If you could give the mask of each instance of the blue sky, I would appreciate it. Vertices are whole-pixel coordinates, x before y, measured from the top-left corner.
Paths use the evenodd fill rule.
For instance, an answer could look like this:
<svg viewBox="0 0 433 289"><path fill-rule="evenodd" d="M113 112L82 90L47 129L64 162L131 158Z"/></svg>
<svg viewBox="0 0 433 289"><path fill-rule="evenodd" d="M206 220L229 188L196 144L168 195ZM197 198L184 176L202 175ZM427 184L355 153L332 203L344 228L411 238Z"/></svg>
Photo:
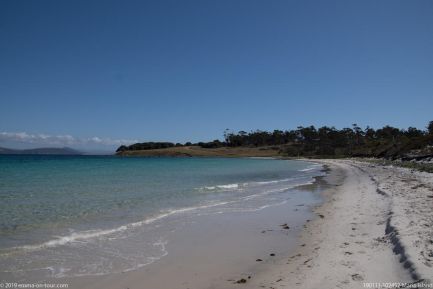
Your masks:
<svg viewBox="0 0 433 289"><path fill-rule="evenodd" d="M124 141L195 141L221 138L224 130L289 129L302 125L328 125L340 128L355 123L377 127L387 124L405 128L411 126L423 128L433 117L433 1L367 1L288 1L204 1L54 1L0 1L0 146L38 146L49 143L56 145L68 144L75 147L112 148Z"/></svg>

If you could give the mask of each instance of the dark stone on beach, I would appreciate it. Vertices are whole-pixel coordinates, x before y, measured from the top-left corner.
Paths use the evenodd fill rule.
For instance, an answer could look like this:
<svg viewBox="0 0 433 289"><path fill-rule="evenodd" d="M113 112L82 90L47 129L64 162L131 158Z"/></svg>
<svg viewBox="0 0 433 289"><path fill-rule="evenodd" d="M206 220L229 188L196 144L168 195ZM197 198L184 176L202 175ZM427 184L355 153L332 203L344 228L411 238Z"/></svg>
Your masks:
<svg viewBox="0 0 433 289"><path fill-rule="evenodd" d="M324 215L320 214L318 215L320 218L324 218Z"/></svg>
<svg viewBox="0 0 433 289"><path fill-rule="evenodd" d="M272 229L269 229L261 231L261 233L264 233L274 231Z"/></svg>
<svg viewBox="0 0 433 289"><path fill-rule="evenodd" d="M352 280L357 281L361 281L365 279L360 275L358 274L353 274L351 275L352 279Z"/></svg>
<svg viewBox="0 0 433 289"><path fill-rule="evenodd" d="M247 280L243 278L238 280L234 283L239 284L243 284L247 282Z"/></svg>
<svg viewBox="0 0 433 289"><path fill-rule="evenodd" d="M275 254L273 253L271 253L270 256L275 256Z"/></svg>
<svg viewBox="0 0 433 289"><path fill-rule="evenodd" d="M264 261L261 259L256 259L257 263L258 262Z"/></svg>

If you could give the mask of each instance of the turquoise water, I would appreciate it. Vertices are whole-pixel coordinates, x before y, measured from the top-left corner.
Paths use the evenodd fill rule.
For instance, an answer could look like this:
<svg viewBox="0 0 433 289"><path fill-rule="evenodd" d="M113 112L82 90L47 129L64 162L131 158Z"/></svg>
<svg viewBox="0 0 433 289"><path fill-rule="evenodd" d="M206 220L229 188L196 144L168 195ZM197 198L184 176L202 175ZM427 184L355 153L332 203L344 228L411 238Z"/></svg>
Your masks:
<svg viewBox="0 0 433 289"><path fill-rule="evenodd" d="M0 276L25 276L31 272L39 276L57 277L104 274L131 270L151 263L169 253L165 249L171 231L201 215L258 210L287 201L287 195L294 186L311 182L314 176L321 174L321 167L308 162L245 158L124 158L112 156L0 156L0 272ZM87 258L84 267L82 258Z"/></svg>

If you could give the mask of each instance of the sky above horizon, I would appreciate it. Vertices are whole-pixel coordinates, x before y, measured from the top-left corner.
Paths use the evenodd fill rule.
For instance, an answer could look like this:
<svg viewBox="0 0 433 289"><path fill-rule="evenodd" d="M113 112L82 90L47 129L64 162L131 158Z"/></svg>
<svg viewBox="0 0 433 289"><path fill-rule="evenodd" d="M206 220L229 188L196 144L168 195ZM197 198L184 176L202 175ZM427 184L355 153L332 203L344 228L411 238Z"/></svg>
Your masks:
<svg viewBox="0 0 433 289"><path fill-rule="evenodd" d="M407 1L396 0L330 1L257 1L253 0L191 1L14 1L0 1L0 146L12 147L65 146L88 149L112 149L123 143L142 141L168 141L179 142L221 139L225 129L250 131L254 130L293 129L300 125L347 127L354 123L363 126L380 127L387 124L401 128L412 126L423 129L433 117L433 1L425 0Z"/></svg>

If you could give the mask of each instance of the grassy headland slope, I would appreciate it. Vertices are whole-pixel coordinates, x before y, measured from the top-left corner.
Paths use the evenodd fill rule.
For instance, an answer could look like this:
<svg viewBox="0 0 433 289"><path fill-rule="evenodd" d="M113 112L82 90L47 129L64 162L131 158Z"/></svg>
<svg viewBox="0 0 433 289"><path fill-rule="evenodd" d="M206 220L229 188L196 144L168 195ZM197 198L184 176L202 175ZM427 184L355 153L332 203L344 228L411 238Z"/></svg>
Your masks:
<svg viewBox="0 0 433 289"><path fill-rule="evenodd" d="M180 147L174 147L157 149L143 150L139 150L123 151L117 152L117 155L122 156L147 156L151 157L156 156L179 156L192 157L196 156L207 157L271 157L280 156L278 148L274 147L230 147L208 148L203 148L199 146L184 146Z"/></svg>

